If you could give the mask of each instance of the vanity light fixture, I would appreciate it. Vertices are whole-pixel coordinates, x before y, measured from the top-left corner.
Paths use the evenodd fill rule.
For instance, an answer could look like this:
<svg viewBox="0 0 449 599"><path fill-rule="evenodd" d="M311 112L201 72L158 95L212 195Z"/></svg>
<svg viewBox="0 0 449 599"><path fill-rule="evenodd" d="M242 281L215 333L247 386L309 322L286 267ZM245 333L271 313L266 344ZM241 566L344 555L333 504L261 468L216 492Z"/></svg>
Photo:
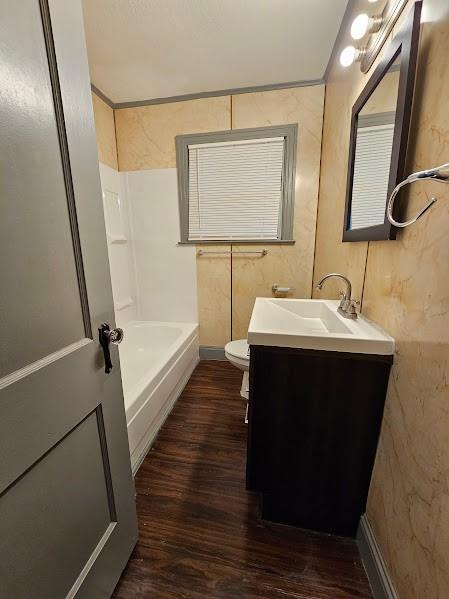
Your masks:
<svg viewBox="0 0 449 599"><path fill-rule="evenodd" d="M367 13L362 13L355 18L351 27L351 37L355 40L360 40L368 33L376 33L380 30L382 23L382 17L378 16L370 17ZM366 47L357 47L350 45L343 49L340 55L340 64L344 67L349 67L355 62L360 62L366 54Z"/></svg>
<svg viewBox="0 0 449 599"><path fill-rule="evenodd" d="M381 14L371 15L365 12L357 15L353 21L350 30L351 37L355 40L361 40L366 37L369 37L363 48L351 46L346 47L341 53L340 58L341 66L348 67L357 61L361 62L361 71L367 72L379 50L385 37L391 30L394 23L407 0L389 0ZM368 0L371 4L378 0Z"/></svg>
<svg viewBox="0 0 449 599"><path fill-rule="evenodd" d="M359 40L363 38L368 33L376 33L379 31L382 24L382 17L378 16L370 17L367 13L362 13L357 16L354 20L351 27L351 37L355 40Z"/></svg>
<svg viewBox="0 0 449 599"><path fill-rule="evenodd" d="M347 67L351 66L355 62L361 61L366 52L366 48L357 48L351 45L343 49L340 55L340 63L343 67Z"/></svg>

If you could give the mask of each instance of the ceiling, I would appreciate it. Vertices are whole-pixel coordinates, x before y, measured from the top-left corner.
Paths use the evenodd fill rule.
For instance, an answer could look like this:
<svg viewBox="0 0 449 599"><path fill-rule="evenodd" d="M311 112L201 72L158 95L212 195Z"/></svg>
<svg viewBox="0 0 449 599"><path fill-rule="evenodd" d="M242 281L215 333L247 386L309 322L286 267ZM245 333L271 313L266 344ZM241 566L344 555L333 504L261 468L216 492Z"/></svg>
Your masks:
<svg viewBox="0 0 449 599"><path fill-rule="evenodd" d="M228 89L319 79L323 77L348 0L83 0L84 17L92 83L115 103L143 100Z"/></svg>

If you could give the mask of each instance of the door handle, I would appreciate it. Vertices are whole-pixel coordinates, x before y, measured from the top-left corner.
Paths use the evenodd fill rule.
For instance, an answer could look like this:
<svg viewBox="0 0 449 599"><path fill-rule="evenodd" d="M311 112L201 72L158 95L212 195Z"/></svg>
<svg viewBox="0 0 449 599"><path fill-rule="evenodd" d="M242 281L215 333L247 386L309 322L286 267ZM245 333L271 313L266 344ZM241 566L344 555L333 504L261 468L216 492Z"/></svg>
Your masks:
<svg viewBox="0 0 449 599"><path fill-rule="evenodd" d="M105 367L105 373L108 374L110 373L113 367L109 347L111 343L117 345L121 343L124 337L124 331L120 328L116 328L111 330L109 325L106 323L102 323L98 330L99 334L99 342L103 350L104 355Z"/></svg>

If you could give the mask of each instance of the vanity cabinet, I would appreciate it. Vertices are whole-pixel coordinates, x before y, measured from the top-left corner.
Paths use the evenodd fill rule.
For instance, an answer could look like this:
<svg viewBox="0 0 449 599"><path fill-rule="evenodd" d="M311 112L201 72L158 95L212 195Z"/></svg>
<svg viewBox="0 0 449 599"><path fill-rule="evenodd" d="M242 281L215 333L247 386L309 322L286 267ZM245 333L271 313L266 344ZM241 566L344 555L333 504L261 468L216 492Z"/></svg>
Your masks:
<svg viewBox="0 0 449 599"><path fill-rule="evenodd" d="M393 355L375 355L250 345L250 380L247 479L247 489L260 493L262 518L273 521L335 534L355 536L360 517L364 512L381 424L390 369L393 359Z"/></svg>

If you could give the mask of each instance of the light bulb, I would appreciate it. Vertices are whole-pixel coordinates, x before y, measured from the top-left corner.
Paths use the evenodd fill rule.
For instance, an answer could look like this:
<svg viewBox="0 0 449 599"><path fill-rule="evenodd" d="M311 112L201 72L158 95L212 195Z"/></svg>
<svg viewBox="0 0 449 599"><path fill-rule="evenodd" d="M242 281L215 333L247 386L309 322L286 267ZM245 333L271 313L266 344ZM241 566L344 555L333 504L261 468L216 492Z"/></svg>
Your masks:
<svg viewBox="0 0 449 599"><path fill-rule="evenodd" d="M353 64L357 54L357 49L353 46L346 46L348 47L344 48L340 55L340 64L344 67L348 67Z"/></svg>
<svg viewBox="0 0 449 599"><path fill-rule="evenodd" d="M366 13L362 13L355 18L352 24L350 32L353 39L356 40L362 39L368 31L370 23L370 18Z"/></svg>

